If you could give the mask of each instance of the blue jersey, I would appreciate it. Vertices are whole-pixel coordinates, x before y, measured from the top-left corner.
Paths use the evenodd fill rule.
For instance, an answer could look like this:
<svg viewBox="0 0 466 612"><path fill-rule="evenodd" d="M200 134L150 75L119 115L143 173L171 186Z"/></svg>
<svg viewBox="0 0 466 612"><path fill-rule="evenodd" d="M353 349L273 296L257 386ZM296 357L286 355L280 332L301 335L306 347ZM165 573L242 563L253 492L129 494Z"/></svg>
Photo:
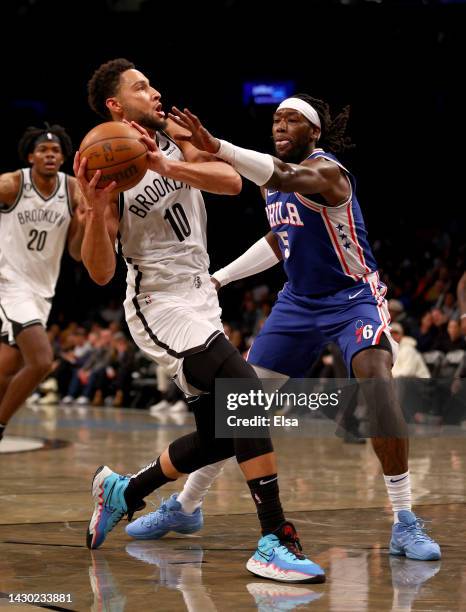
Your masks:
<svg viewBox="0 0 466 612"><path fill-rule="evenodd" d="M285 271L292 291L301 295L313 295L334 293L358 283L377 270L377 265L368 242L364 221L356 195L354 178L333 155L316 148L308 159L323 157L335 162L344 172L350 186L350 194L347 200L338 206L328 206L322 203L321 198L317 195L310 197L295 193L287 193L270 190L266 191L266 213L272 230L277 237L283 257Z"/></svg>

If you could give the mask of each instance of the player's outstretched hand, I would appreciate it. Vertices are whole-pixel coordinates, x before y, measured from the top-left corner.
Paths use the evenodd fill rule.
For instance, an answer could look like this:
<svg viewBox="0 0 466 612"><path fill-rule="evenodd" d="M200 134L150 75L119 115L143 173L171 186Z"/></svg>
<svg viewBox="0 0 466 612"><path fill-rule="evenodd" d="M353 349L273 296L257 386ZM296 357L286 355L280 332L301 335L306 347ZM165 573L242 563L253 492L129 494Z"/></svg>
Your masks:
<svg viewBox="0 0 466 612"><path fill-rule="evenodd" d="M202 124L197 116L190 112L186 107L183 112L173 105L172 110L173 112L168 114L168 117L187 130L192 135L181 136L177 139L182 140L187 140L193 144L197 149L214 154L220 149L220 141L212 135Z"/></svg>
<svg viewBox="0 0 466 612"><path fill-rule="evenodd" d="M168 164L167 159L161 152L155 141L155 139L151 137L145 128L131 120L130 125L141 133L141 140L146 146L148 150L148 168L166 177L168 170Z"/></svg>
<svg viewBox="0 0 466 612"><path fill-rule="evenodd" d="M111 203L114 197L113 193L117 185L114 180L104 188L96 188L102 173L101 170L97 170L89 182L86 177L87 157L81 157L79 151L75 154L73 166L74 173L76 177L81 191L86 202L86 208L88 211L95 210L104 213L107 204Z"/></svg>

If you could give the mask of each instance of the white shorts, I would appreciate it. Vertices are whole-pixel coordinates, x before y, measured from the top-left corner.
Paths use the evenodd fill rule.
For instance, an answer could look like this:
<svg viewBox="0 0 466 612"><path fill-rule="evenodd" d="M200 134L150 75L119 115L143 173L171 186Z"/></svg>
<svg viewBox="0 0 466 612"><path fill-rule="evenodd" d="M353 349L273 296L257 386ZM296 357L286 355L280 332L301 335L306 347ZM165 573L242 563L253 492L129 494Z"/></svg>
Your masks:
<svg viewBox="0 0 466 612"><path fill-rule="evenodd" d="M46 328L47 321L49 316L52 302L51 298L46 298L31 293L26 290L17 288L7 289L3 286L0 290L0 329L1 341L12 346L16 346L16 336L24 329L33 325L39 324Z"/></svg>
<svg viewBox="0 0 466 612"><path fill-rule="evenodd" d="M129 288L124 304L127 324L135 342L141 350L157 363L163 366L183 392L189 395L197 395L201 392L189 385L184 377L182 368L184 357L200 352L206 349L215 338L224 333L221 318L221 311L216 290L208 275L199 275L191 282L175 286L169 291L144 292L137 294Z"/></svg>

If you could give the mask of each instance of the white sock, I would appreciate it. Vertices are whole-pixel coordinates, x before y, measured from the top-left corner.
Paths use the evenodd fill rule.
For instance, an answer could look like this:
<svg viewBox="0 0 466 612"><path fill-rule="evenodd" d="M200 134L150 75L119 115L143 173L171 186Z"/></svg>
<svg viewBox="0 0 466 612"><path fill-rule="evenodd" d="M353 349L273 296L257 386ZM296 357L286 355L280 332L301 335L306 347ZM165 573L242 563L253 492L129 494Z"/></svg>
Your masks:
<svg viewBox="0 0 466 612"><path fill-rule="evenodd" d="M412 499L411 492L411 488L409 470L406 473L398 475L384 475L384 478L389 498L391 502L394 515L394 523L398 523L398 512L402 510L411 510Z"/></svg>
<svg viewBox="0 0 466 612"><path fill-rule="evenodd" d="M206 466L190 474L181 493L176 500L180 502L182 507L182 511L188 514L192 513L201 505L204 498L213 482L222 471L225 461L221 461L211 465Z"/></svg>

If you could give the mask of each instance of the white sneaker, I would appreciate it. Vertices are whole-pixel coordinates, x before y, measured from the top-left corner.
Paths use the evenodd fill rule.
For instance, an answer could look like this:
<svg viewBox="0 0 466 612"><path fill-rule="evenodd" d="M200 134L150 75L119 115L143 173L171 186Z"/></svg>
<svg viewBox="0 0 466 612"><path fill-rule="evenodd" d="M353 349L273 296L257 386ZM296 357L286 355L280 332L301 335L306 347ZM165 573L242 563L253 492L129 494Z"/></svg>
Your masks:
<svg viewBox="0 0 466 612"><path fill-rule="evenodd" d="M83 406L83 405L87 405L91 403L89 398L85 396L81 396L77 398L76 403L77 404Z"/></svg>
<svg viewBox="0 0 466 612"><path fill-rule="evenodd" d="M40 389L43 391L52 391L56 392L58 390L58 386L57 381L55 378L49 378L42 383L41 382Z"/></svg>
<svg viewBox="0 0 466 612"><path fill-rule="evenodd" d="M61 403L66 404L70 404L75 402L75 398L69 395L67 395L61 399Z"/></svg>
<svg viewBox="0 0 466 612"><path fill-rule="evenodd" d="M164 425L168 423L172 424L173 418L177 418L177 415L172 415L171 418L167 411L160 411L150 415L151 416L155 419L157 419L157 420L160 425Z"/></svg>
<svg viewBox="0 0 466 612"><path fill-rule="evenodd" d="M186 404L183 400L179 400L170 406L169 412L172 413L184 413L188 412L188 408Z"/></svg>
<svg viewBox="0 0 466 612"><path fill-rule="evenodd" d="M166 400L162 400L157 403L149 407L149 412L151 415L155 415L167 409L170 405L168 401Z"/></svg>
<svg viewBox="0 0 466 612"><path fill-rule="evenodd" d="M179 426L187 424L190 422L190 414L187 412L170 412L167 416L167 421L169 418L172 424L180 425Z"/></svg>
<svg viewBox="0 0 466 612"><path fill-rule="evenodd" d="M36 392L34 393L26 399L26 404L29 405L37 403L41 398L42 397L40 393Z"/></svg>
<svg viewBox="0 0 466 612"><path fill-rule="evenodd" d="M41 398L38 402L39 405L47 405L58 404L59 402L59 398L56 392L50 391L45 396Z"/></svg>

